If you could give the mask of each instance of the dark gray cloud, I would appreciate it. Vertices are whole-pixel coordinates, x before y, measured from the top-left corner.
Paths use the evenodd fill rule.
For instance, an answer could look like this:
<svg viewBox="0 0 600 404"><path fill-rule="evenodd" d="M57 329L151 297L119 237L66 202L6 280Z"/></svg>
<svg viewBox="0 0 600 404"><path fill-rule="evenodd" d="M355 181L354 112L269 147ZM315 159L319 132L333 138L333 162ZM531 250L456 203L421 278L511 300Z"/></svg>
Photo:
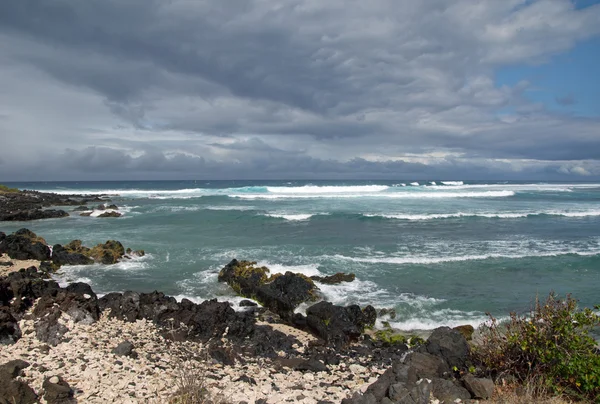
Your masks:
<svg viewBox="0 0 600 404"><path fill-rule="evenodd" d="M529 101L522 93L530 87L525 80L513 86L496 86L493 72L502 66L547 62L551 56L569 49L580 41L600 34L600 5L577 9L569 0L461 0L450 3L445 0L375 0L368 2L297 0L231 0L196 2L180 0L68 0L58 1L22 0L0 2L0 132L3 143L0 180L37 179L43 164L45 179L103 177L125 172L136 177L246 177L429 176L451 172L456 176L600 176L600 119L561 115ZM573 96L557 97L560 105L573 104Z"/></svg>

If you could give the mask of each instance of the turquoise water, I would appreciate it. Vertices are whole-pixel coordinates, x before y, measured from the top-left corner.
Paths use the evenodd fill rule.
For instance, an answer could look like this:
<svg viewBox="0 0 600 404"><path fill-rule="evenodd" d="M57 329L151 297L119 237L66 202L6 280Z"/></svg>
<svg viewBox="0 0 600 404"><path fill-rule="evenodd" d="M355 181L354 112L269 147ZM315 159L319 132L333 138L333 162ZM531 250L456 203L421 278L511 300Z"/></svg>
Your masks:
<svg viewBox="0 0 600 404"><path fill-rule="evenodd" d="M68 218L19 223L2 223L0 230L8 233L25 226L45 237L50 244L65 243L76 238L89 245L117 238L127 247L146 250L147 257L110 266L64 267L58 276L61 281L86 281L99 293L128 290L149 291L157 289L179 298L236 300L228 287L217 283L218 270L233 258L254 260L276 272L294 271L310 275L355 272L357 281L337 286L319 285L327 299L338 304L354 303L396 308L398 315L391 325L406 330L431 329L441 325L478 324L486 319L486 311L503 318L510 311L526 311L537 294L544 297L551 289L562 294L570 292L588 307L600 302L600 184L579 183L563 184L443 182L375 181L151 181L130 182L15 183L10 186L63 193L110 193L123 214L120 218L80 217L76 211Z"/></svg>

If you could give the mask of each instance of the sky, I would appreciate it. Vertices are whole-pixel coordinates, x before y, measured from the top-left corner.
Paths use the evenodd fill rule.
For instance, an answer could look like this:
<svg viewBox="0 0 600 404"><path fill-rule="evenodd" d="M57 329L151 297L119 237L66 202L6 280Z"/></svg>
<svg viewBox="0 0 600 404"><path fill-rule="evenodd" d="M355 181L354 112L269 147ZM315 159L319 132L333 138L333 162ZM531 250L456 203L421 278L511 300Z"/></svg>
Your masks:
<svg viewBox="0 0 600 404"><path fill-rule="evenodd" d="M0 2L0 181L183 179L352 179L527 180L594 181L600 178L600 1L588 0L150 0L23 0Z"/></svg>

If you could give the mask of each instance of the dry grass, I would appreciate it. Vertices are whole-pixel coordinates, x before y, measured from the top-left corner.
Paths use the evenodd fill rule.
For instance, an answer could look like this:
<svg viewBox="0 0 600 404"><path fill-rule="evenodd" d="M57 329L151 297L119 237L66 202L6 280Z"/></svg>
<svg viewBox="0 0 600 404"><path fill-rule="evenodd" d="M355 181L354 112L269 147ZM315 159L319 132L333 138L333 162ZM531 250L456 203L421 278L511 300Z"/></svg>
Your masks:
<svg viewBox="0 0 600 404"><path fill-rule="evenodd" d="M181 361L178 365L178 376L176 380L176 385L177 389L175 395L169 400L169 404L228 404L226 398L220 395L215 395L209 391L209 384L210 380L207 376L206 368L210 365L208 357L202 361L194 360Z"/></svg>
<svg viewBox="0 0 600 404"><path fill-rule="evenodd" d="M510 384L496 385L494 395L491 399L478 401L481 404L577 404L586 402L573 401L568 398L553 396L542 387L539 382L531 381L530 383L522 384Z"/></svg>

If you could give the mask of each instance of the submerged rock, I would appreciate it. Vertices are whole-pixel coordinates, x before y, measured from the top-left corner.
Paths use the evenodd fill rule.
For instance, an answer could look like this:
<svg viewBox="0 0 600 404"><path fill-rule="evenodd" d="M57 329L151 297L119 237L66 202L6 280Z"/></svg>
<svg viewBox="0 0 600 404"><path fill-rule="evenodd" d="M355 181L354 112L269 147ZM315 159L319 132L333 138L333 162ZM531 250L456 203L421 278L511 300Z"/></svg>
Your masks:
<svg viewBox="0 0 600 404"><path fill-rule="evenodd" d="M356 276L353 272L348 274L340 272L330 276L323 276L325 277L317 276L311 276L310 279L325 284L338 284L344 282L350 282L354 281Z"/></svg>
<svg viewBox="0 0 600 404"><path fill-rule="evenodd" d="M101 218L110 217L120 217L123 215L119 212L113 211L109 212L105 212L97 216L97 217Z"/></svg>

